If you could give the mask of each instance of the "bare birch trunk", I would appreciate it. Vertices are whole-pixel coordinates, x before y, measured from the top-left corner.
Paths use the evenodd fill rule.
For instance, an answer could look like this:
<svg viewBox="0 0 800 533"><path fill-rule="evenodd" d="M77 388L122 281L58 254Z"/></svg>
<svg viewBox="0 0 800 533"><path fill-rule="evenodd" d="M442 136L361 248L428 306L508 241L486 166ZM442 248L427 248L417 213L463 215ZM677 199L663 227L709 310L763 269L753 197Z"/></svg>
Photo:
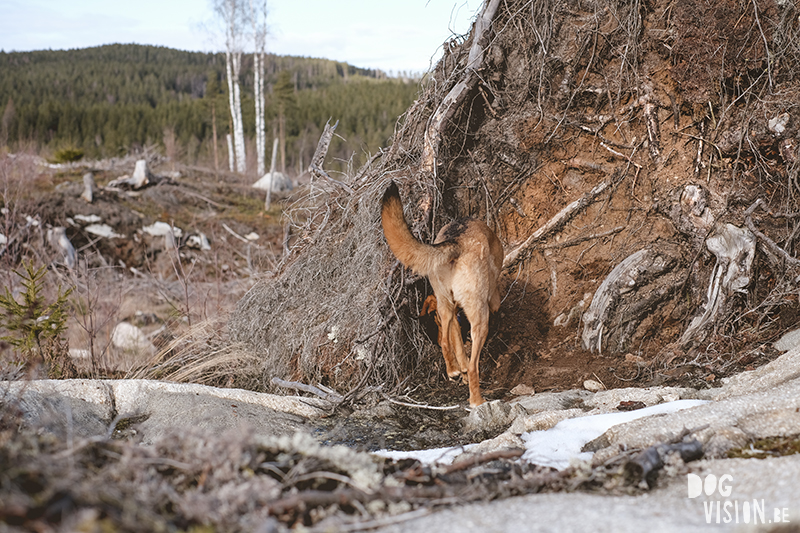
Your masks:
<svg viewBox="0 0 800 533"><path fill-rule="evenodd" d="M232 137L230 133L226 135L227 145L228 149L229 163L229 170L234 173L235 169L235 158Z"/></svg>
<svg viewBox="0 0 800 533"><path fill-rule="evenodd" d="M256 144L257 154L257 176L262 177L265 171L265 143L264 112L263 78L264 62L264 57L261 52L257 51L254 55L254 75L255 109Z"/></svg>
<svg viewBox="0 0 800 533"><path fill-rule="evenodd" d="M278 138L276 137L273 143L272 156L270 174L270 178L267 189L265 204L265 211L269 211L271 204L271 193L275 177L276 167L276 160L278 144Z"/></svg>
<svg viewBox="0 0 800 533"><path fill-rule="evenodd" d="M212 102L212 132L213 142L214 164L215 172L219 172L218 144L218 141L216 123L216 119L215 106Z"/></svg>
<svg viewBox="0 0 800 533"><path fill-rule="evenodd" d="M225 41L226 51L226 69L230 109L232 122L232 130L236 171L242 173L246 171L246 159L243 128L241 109L241 98L239 80L242 50L237 42L241 32L240 20L242 15L237 14L238 0L224 0L222 4L218 4L218 11L224 19L226 26L226 37Z"/></svg>
<svg viewBox="0 0 800 533"><path fill-rule="evenodd" d="M262 177L265 171L265 162L266 140L264 111L265 107L264 84L266 29L266 1L262 2L257 11L253 1L250 0L251 19L254 39L254 86L255 108L255 126L257 157L257 176Z"/></svg>
<svg viewBox="0 0 800 533"><path fill-rule="evenodd" d="M285 174L286 170L285 165L286 156L285 117L285 113L281 113L279 120L279 128L280 148L281 168L281 172Z"/></svg>
<svg viewBox="0 0 800 533"><path fill-rule="evenodd" d="M243 174L246 170L246 157L241 109L241 98L239 80L241 56L241 52L236 52L225 55L232 59L228 64L228 82L231 96L230 98L231 110L233 121L233 139L235 151L236 171Z"/></svg>

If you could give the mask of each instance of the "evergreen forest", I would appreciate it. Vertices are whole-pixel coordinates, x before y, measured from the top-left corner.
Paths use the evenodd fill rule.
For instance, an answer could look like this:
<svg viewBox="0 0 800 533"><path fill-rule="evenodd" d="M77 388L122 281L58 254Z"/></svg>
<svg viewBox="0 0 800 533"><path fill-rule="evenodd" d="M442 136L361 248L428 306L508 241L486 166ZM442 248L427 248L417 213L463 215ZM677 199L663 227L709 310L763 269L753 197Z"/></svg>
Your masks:
<svg viewBox="0 0 800 533"><path fill-rule="evenodd" d="M0 150L34 150L47 157L65 148L91 159L119 156L156 144L168 157L190 165L214 165L213 132L216 127L219 168L227 168L227 145L225 141L231 123L228 101L224 54L181 51L164 47L129 44L116 44L84 49L0 53ZM285 148L277 166L294 175L303 171L308 164L327 119L340 122L326 164L333 170L342 170L350 160L357 167L367 156L385 146L399 117L411 104L419 89L418 83L326 59L268 55L266 66L267 167L271 156L272 139L277 135L279 113L285 115ZM248 172L255 168L252 56L242 56L242 109L248 153Z"/></svg>

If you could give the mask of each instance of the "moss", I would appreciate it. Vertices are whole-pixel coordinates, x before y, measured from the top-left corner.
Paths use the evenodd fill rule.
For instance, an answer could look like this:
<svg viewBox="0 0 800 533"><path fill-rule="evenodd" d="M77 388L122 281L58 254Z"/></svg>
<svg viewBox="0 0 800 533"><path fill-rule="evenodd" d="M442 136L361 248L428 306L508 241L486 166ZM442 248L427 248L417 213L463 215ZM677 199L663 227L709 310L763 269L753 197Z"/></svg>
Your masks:
<svg viewBox="0 0 800 533"><path fill-rule="evenodd" d="M762 458L791 455L800 453L800 434L796 434L791 436L771 437L757 440L745 447L730 449L726 455L730 458Z"/></svg>

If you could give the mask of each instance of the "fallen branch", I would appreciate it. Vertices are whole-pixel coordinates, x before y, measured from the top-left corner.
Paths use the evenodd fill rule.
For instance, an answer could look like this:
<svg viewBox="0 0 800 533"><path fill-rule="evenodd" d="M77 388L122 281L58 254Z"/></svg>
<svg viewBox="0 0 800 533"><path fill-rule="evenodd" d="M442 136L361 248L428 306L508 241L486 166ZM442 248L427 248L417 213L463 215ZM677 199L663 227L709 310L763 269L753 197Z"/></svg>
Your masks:
<svg viewBox="0 0 800 533"><path fill-rule="evenodd" d="M222 227L229 233L234 237L243 242L255 246L256 248L260 248L260 245L257 244L240 235L232 229L226 224L222 222Z"/></svg>
<svg viewBox="0 0 800 533"><path fill-rule="evenodd" d="M462 406L457 405L451 406L434 406L423 404L416 404L398 401L391 398L387 395L381 391L381 395L388 401L395 404L400 405L407 407L418 408L433 410L453 410L458 409Z"/></svg>
<svg viewBox="0 0 800 533"><path fill-rule="evenodd" d="M648 146L650 155L653 160L657 162L660 160L660 137L658 113L658 104L654 102L655 98L653 94L653 88L651 84L647 83L643 87L645 93L640 100L643 105L643 111L648 134Z"/></svg>
<svg viewBox="0 0 800 533"><path fill-rule="evenodd" d="M478 455L469 458L465 460L459 461L445 467L442 471L445 474L449 474L458 471L470 468L476 465L489 462L500 459L516 459L522 456L525 450L521 449L512 449L510 450L499 450Z"/></svg>
<svg viewBox="0 0 800 533"><path fill-rule="evenodd" d="M384 527L401 523L431 514L432 510L428 508L423 507L398 515L389 516L372 520L362 521L357 520L351 523L340 524L336 524L336 530L344 532L353 531L362 531ZM321 531L330 531L330 527L321 527L319 528L312 528L308 531L312 532Z"/></svg>
<svg viewBox="0 0 800 533"><path fill-rule="evenodd" d="M454 114L469 91L477 83L478 78L475 72L482 64L487 39L491 24L500 2L499 0L488 0L480 16L476 19L473 34L473 41L468 57L463 78L449 91L433 114L424 133L421 169L427 172L434 172L438 155L439 147L442 141L442 135L445 124Z"/></svg>
<svg viewBox="0 0 800 533"><path fill-rule="evenodd" d="M601 142L600 145L608 151L613 154L626 160L637 168L637 170L641 170L642 166L632 160L632 156L628 156L612 148L605 142ZM632 149L635 153L636 148Z"/></svg>
<svg viewBox="0 0 800 533"><path fill-rule="evenodd" d="M700 459L704 454L701 441L695 440L673 444L661 444L649 447L625 463L623 470L626 481L632 484L638 484L644 481L651 487L655 479L656 474L664 465L664 459L671 453L678 453L684 462L688 462Z"/></svg>
<svg viewBox="0 0 800 533"><path fill-rule="evenodd" d="M614 176L611 178L602 182L596 186L590 191L580 198L569 204L565 207L545 224L532 234L521 244L516 247L505 256L503 263L503 269L508 268L514 265L521 260L523 253L525 252L538 241L561 227L581 210L590 204L595 198L608 189L610 185L614 182Z"/></svg>
<svg viewBox="0 0 800 533"><path fill-rule="evenodd" d="M581 169L586 168L591 170L600 171L609 174L610 172L606 166L596 162L582 158L574 157L567 161L566 165L568 168L572 168Z"/></svg>
<svg viewBox="0 0 800 533"><path fill-rule="evenodd" d="M303 391L318 396L327 401L334 403L340 403L343 399L343 397L333 391L324 391L317 387L299 382L294 382L286 381L276 377L273 377L271 382L281 387Z"/></svg>

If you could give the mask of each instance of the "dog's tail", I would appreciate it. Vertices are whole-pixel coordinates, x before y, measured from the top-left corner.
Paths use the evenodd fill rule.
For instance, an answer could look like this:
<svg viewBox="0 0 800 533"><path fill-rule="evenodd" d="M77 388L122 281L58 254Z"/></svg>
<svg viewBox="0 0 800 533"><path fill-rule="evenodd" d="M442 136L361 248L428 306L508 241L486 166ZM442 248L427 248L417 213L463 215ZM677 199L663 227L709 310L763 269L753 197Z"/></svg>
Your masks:
<svg viewBox="0 0 800 533"><path fill-rule="evenodd" d="M426 276L430 275L437 267L457 257L457 251L451 243L444 245L428 245L421 242L413 236L404 217L402 204L396 184L392 181L382 197L381 204L381 221L385 237L392 252L403 265L412 269L419 274Z"/></svg>

